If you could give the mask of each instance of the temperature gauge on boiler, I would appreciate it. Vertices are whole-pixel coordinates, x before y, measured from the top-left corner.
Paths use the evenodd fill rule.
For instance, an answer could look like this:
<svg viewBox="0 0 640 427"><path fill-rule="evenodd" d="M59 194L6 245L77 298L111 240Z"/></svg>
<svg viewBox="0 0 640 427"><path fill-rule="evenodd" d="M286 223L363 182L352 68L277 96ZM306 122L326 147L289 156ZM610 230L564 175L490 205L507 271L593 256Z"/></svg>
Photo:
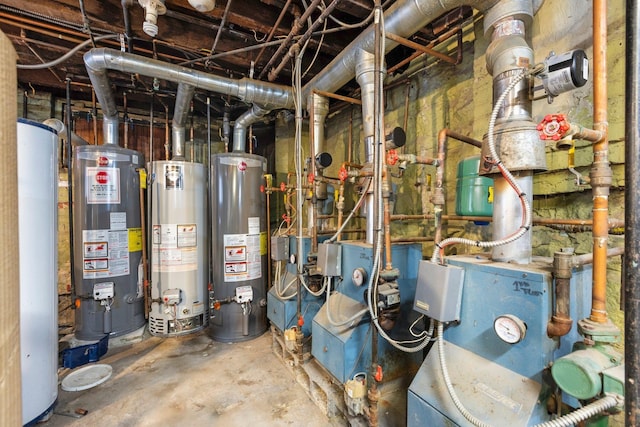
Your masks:
<svg viewBox="0 0 640 427"><path fill-rule="evenodd" d="M515 316L510 314L504 314L496 318L494 322L494 330L499 338L503 341L509 344L515 344L521 342L525 337L527 326L522 320Z"/></svg>

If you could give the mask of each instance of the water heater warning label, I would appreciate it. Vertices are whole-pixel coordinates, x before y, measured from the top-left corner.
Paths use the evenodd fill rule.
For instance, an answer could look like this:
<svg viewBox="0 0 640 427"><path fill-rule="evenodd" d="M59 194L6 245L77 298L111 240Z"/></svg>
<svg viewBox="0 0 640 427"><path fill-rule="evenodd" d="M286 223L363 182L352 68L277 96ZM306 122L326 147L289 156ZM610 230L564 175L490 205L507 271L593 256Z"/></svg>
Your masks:
<svg viewBox="0 0 640 427"><path fill-rule="evenodd" d="M126 230L83 230L83 279L89 279L123 276L129 274L129 232Z"/></svg>
<svg viewBox="0 0 640 427"><path fill-rule="evenodd" d="M197 238L197 229L196 224L154 224L152 227L153 243L152 250L152 271L161 273L191 271L197 270L198 265Z"/></svg>
<svg viewBox="0 0 640 427"><path fill-rule="evenodd" d="M234 234L232 235L224 235L224 282L236 282L250 280L262 277L261 262L261 257L260 234Z"/></svg>
<svg viewBox="0 0 640 427"><path fill-rule="evenodd" d="M88 204L118 204L121 202L120 195L120 170L117 168L103 167L86 167L85 176L85 190L86 200Z"/></svg>

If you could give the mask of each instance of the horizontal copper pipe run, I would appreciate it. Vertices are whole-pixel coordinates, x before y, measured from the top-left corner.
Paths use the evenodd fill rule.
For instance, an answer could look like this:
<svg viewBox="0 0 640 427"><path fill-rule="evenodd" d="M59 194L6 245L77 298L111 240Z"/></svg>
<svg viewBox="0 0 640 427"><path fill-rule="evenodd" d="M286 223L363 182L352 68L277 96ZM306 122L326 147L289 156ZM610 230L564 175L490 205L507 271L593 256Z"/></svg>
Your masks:
<svg viewBox="0 0 640 427"><path fill-rule="evenodd" d="M431 237L418 236L416 237L405 236L403 237L392 238L391 241L393 243L404 243L423 242L433 242L434 239Z"/></svg>
<svg viewBox="0 0 640 427"><path fill-rule="evenodd" d="M535 217L533 220L533 225L565 225L588 226L593 226L593 219L559 219ZM442 220L457 221L468 221L491 222L493 217L476 216L442 215ZM414 215L405 215L400 214L391 216L391 221L420 220L435 219L435 214ZM608 220L609 228L624 228L624 221L619 219L611 218Z"/></svg>
<svg viewBox="0 0 640 427"><path fill-rule="evenodd" d="M316 90L312 92L323 97L331 98L343 101L348 103L360 105L362 104L361 100L358 99L345 96L324 91Z"/></svg>
<svg viewBox="0 0 640 427"><path fill-rule="evenodd" d="M447 55L425 46L419 44L412 41L391 33L385 33L386 38L413 49L436 57L444 61L452 64L456 64L457 60Z"/></svg>
<svg viewBox="0 0 640 427"><path fill-rule="evenodd" d="M341 234L342 233L364 233L367 231L364 229L348 229L346 230L342 230ZM326 230L319 232L318 231L318 235L333 235L338 230L336 229L332 230Z"/></svg>

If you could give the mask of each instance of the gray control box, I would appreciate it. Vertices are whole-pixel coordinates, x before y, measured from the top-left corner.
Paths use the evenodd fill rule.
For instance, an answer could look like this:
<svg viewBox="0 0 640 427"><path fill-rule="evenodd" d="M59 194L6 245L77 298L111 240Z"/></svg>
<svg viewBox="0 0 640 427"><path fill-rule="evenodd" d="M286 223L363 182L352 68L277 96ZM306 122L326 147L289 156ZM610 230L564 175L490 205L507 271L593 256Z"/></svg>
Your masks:
<svg viewBox="0 0 640 427"><path fill-rule="evenodd" d="M414 305L415 310L431 318L441 322L445 322L456 321L460 319L461 303L462 294L465 270L459 267L450 265L442 265L428 261L422 260L419 266Z"/></svg>
<svg viewBox="0 0 640 427"><path fill-rule="evenodd" d="M272 237L271 242L271 259L274 261L283 261L289 259L289 236L278 236L276 237Z"/></svg>
<svg viewBox="0 0 640 427"><path fill-rule="evenodd" d="M341 251L342 247L340 244L330 243L320 243L318 246L317 263L318 269L323 276L341 276Z"/></svg>

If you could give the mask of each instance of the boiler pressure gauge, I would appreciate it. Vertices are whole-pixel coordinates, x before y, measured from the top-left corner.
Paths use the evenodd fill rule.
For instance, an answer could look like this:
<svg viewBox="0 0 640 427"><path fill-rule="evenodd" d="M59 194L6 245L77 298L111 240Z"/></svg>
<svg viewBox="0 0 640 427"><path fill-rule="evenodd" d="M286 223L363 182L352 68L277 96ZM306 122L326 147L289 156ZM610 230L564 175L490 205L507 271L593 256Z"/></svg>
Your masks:
<svg viewBox="0 0 640 427"><path fill-rule="evenodd" d="M366 275L367 277L366 271L361 267L354 269L352 273L352 280L355 286L362 286L366 280Z"/></svg>
<svg viewBox="0 0 640 427"><path fill-rule="evenodd" d="M515 316L510 314L504 314L496 318L494 322L494 329L499 338L503 341L509 344L515 344L521 342L525 337L527 326L522 320Z"/></svg>

